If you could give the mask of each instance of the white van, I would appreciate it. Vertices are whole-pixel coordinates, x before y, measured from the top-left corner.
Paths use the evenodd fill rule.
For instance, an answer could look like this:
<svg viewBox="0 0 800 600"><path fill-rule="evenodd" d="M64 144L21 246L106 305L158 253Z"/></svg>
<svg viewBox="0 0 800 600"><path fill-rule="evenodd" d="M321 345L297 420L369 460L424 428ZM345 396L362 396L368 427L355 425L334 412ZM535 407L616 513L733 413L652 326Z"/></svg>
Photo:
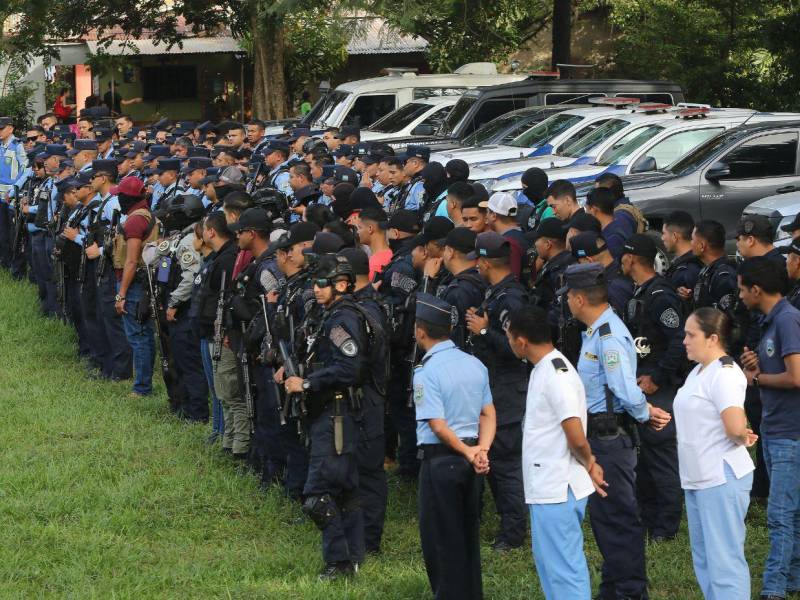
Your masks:
<svg viewBox="0 0 800 600"><path fill-rule="evenodd" d="M498 74L494 63L468 63L457 69L451 74L430 74L420 75L409 69L387 69L388 75L345 83L321 98L301 121L301 126L309 127L313 130L350 125L365 128L390 112L415 100L433 96L460 95L468 89L487 87L524 80L528 74ZM283 127L267 127L266 135L281 134Z"/></svg>

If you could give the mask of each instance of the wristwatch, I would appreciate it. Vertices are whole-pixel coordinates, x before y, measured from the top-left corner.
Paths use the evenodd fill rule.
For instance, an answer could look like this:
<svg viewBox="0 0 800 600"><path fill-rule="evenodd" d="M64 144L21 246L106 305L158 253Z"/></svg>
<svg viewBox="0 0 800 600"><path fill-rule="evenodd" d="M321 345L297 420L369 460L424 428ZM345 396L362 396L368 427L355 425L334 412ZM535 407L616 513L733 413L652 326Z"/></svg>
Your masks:
<svg viewBox="0 0 800 600"><path fill-rule="evenodd" d="M121 294L116 294L115 298L115 302L125 301L125 297L120 295Z"/></svg>
<svg viewBox="0 0 800 600"><path fill-rule="evenodd" d="M481 336L485 336L487 333L487 328L482 328L479 332L479 333Z"/></svg>
<svg viewBox="0 0 800 600"><path fill-rule="evenodd" d="M303 390L305 391L309 391L311 386L311 382L307 379L304 379L302 385Z"/></svg>

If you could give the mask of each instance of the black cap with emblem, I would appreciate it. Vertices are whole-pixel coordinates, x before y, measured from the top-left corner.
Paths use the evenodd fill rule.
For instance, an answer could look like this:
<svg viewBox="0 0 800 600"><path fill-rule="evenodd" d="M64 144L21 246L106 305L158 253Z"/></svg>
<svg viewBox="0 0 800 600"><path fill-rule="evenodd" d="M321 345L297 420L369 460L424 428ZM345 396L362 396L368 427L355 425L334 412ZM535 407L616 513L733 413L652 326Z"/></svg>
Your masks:
<svg viewBox="0 0 800 600"><path fill-rule="evenodd" d="M625 242L622 249L622 254L631 254L635 256L640 256L653 261L657 255L657 247L653 238L645 234L632 234Z"/></svg>
<svg viewBox="0 0 800 600"><path fill-rule="evenodd" d="M421 292L416 295L416 305L415 316L418 319L434 325L451 327L453 321L452 316L453 312L450 304L430 294Z"/></svg>
<svg viewBox="0 0 800 600"><path fill-rule="evenodd" d="M766 216L757 214L750 214L742 217L738 225L737 232L737 236L753 236L757 238L767 238L771 240L774 236L774 232L771 224L769 220Z"/></svg>

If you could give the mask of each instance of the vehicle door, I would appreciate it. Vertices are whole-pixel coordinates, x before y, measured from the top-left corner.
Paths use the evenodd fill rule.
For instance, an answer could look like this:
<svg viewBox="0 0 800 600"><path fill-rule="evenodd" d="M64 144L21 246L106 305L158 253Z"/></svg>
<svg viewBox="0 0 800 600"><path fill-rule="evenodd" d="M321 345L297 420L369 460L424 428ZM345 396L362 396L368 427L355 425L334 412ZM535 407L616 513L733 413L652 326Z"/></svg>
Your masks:
<svg viewBox="0 0 800 600"><path fill-rule="evenodd" d="M755 201L767 196L795 191L800 188L797 165L798 129L783 129L778 131L756 132L750 137L728 150L715 161L703 168L699 192L702 217L719 221L724 225L729 239L735 237L736 227L745 207Z"/></svg>

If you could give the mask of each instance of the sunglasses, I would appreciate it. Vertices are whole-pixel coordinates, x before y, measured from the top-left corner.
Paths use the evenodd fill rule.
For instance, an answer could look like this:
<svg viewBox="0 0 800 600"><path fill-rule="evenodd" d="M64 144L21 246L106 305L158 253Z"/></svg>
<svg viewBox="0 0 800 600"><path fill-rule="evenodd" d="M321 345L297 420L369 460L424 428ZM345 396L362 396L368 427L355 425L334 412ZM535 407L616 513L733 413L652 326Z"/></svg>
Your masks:
<svg viewBox="0 0 800 600"><path fill-rule="evenodd" d="M319 278L314 280L313 279L314 286L321 288L325 288L329 287L333 284L333 280L330 278Z"/></svg>
<svg viewBox="0 0 800 600"><path fill-rule="evenodd" d="M28 142L35 142L38 138L40 136L36 135L38 136L29 136L26 138Z"/></svg>

